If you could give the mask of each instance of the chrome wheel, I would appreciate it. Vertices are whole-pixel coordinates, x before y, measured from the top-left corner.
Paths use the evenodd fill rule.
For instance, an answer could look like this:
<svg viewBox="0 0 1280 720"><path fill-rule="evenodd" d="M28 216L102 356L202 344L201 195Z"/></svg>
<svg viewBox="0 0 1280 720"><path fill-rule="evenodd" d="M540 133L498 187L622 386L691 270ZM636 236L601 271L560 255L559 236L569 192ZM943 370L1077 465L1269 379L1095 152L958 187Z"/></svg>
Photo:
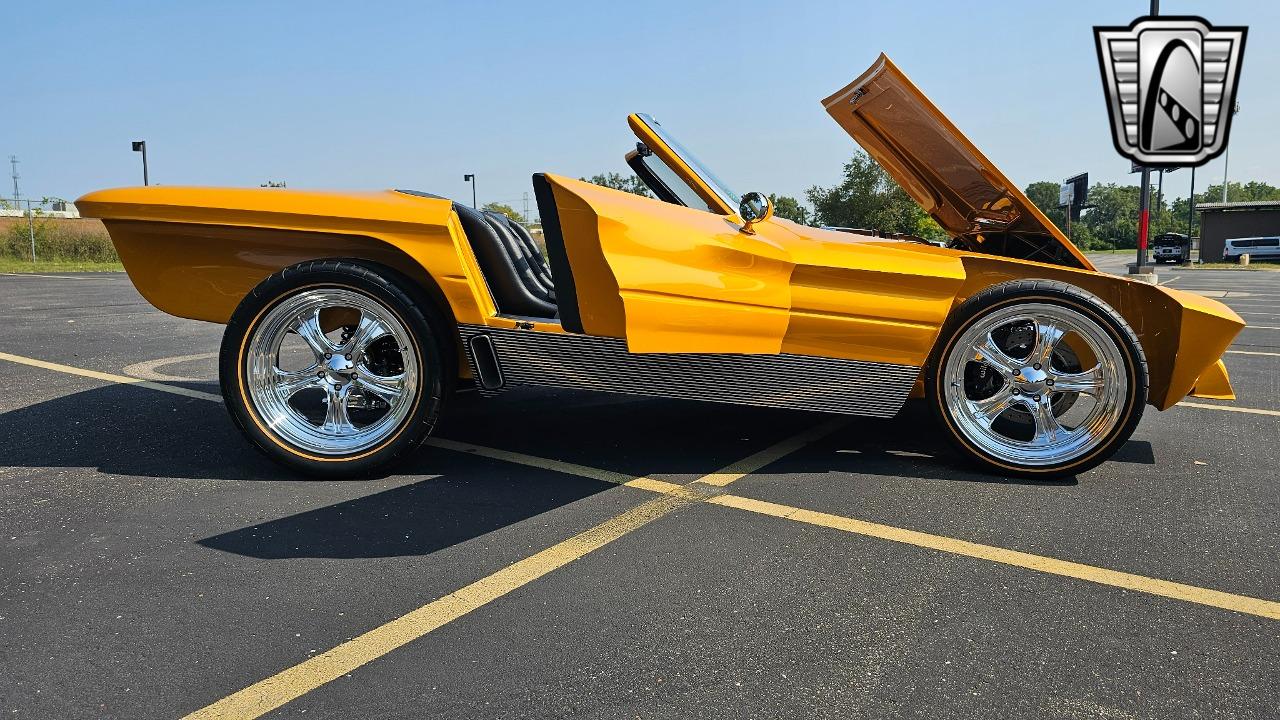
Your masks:
<svg viewBox="0 0 1280 720"><path fill-rule="evenodd" d="M314 454L332 456L353 454L374 447L396 433L414 406L420 382L420 363L408 330L393 311L372 297L342 288L310 289L291 296L274 305L249 336L245 356L245 386L253 409L269 431L290 444Z"/></svg>
<svg viewBox="0 0 1280 720"><path fill-rule="evenodd" d="M961 434L971 443L997 460L1020 466L1042 467L1065 463L1085 455L1107 441L1121 421L1130 386L1122 350L1103 327L1085 314L1064 306L1045 303L1026 303L1001 308L975 320L954 342L942 370L942 391L947 410Z"/></svg>

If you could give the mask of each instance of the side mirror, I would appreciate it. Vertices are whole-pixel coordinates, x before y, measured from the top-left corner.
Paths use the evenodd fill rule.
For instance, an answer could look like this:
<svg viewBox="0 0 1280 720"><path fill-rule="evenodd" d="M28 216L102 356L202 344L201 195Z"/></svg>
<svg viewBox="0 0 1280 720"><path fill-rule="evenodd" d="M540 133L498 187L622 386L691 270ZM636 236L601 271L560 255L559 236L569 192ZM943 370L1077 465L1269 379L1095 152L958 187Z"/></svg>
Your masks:
<svg viewBox="0 0 1280 720"><path fill-rule="evenodd" d="M742 232L754 234L753 226L772 217L774 210L773 204L769 198L758 192L748 192L741 197L739 209L739 215L743 222Z"/></svg>

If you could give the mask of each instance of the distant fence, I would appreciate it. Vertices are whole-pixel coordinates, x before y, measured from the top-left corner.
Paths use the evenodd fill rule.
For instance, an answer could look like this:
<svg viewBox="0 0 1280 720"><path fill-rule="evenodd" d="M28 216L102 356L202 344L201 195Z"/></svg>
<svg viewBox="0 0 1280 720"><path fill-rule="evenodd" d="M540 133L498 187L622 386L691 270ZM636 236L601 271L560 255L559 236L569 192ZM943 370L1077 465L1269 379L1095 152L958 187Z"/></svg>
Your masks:
<svg viewBox="0 0 1280 720"><path fill-rule="evenodd" d="M24 199L18 202L9 199L0 204L0 256L30 261L59 261L104 262L118 261L118 257L103 224L97 219L80 218L73 204L61 200L29 201Z"/></svg>

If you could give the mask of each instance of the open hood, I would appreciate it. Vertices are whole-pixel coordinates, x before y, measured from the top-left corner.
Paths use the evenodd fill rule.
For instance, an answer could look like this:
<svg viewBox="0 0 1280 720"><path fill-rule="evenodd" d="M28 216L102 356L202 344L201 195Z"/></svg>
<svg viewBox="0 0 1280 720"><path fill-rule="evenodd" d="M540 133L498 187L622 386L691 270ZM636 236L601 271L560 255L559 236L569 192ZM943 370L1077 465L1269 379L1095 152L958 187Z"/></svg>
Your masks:
<svg viewBox="0 0 1280 720"><path fill-rule="evenodd" d="M975 251L1089 269L1094 267L1054 224L942 114L942 113L883 53L871 68L847 86L822 101L827 111L944 229L966 247Z"/></svg>

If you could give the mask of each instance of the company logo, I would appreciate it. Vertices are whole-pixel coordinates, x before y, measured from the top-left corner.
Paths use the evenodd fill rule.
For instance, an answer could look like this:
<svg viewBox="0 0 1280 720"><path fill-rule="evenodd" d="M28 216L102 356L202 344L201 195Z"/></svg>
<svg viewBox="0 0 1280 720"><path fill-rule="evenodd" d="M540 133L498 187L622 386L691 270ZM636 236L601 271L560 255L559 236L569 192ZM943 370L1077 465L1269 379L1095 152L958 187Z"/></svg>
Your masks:
<svg viewBox="0 0 1280 720"><path fill-rule="evenodd" d="M1142 17L1127 27L1094 27L1101 72L1112 125L1115 146L1121 154L1142 165L1157 167L1202 165L1225 150L1235 100L1247 29L1243 27L1213 27L1201 17Z"/></svg>

